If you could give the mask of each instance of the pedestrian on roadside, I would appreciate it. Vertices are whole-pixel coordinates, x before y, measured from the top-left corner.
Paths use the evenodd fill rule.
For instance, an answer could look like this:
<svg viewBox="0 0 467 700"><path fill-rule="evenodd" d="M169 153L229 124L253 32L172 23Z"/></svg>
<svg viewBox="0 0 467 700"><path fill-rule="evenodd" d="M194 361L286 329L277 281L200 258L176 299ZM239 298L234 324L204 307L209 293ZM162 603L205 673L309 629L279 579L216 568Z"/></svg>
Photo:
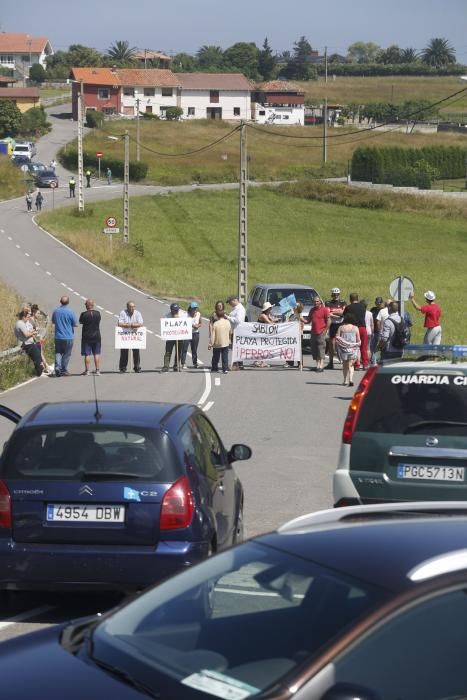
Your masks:
<svg viewBox="0 0 467 700"><path fill-rule="evenodd" d="M350 313L345 311L343 321L338 330L336 336L336 346L339 357L342 363L343 379L343 385L354 386L354 367L355 363L358 358L361 341L359 330L355 323L355 317Z"/></svg>
<svg viewBox="0 0 467 700"><path fill-rule="evenodd" d="M52 314L52 322L55 328L54 336L55 344L55 377L69 376L68 367L72 351L74 339L74 329L78 324L77 317L73 310L69 308L69 296L62 296L60 300L60 306L55 309Z"/></svg>
<svg viewBox="0 0 467 700"><path fill-rule="evenodd" d="M360 359L365 371L368 367L367 335L365 317L366 309L360 301L358 293L354 292L349 295L350 303L346 307L344 313L349 312L355 317L355 324L358 327L361 341L360 352L360 357L355 363L355 369L360 370Z"/></svg>
<svg viewBox="0 0 467 700"><path fill-rule="evenodd" d="M415 300L414 293L412 292L409 297L414 307L415 308L425 315L424 326L426 330L424 338L424 344L437 345L441 344L441 339L442 329L439 321L442 314L440 306L435 302L436 296L434 292L429 290L423 294L427 303L422 306L418 305Z"/></svg>
<svg viewBox="0 0 467 700"><path fill-rule="evenodd" d="M331 323L329 329L329 336L326 343L326 348L329 360L326 369L332 369L334 368L333 364L335 345L334 339L337 333L337 331L343 319L344 309L346 306L346 302L340 298L340 290L337 286L331 289L331 299L325 302L325 306L330 310Z"/></svg>
<svg viewBox="0 0 467 700"><path fill-rule="evenodd" d="M90 374L90 357L93 356L95 368L94 375L100 375L101 334L100 329L101 315L99 311L95 309L95 302L91 299L86 299L85 304L86 311L80 313L79 322L82 326L81 354L84 358L84 370L82 374L86 376Z"/></svg>
<svg viewBox="0 0 467 700"><path fill-rule="evenodd" d="M172 353L175 350L173 369L174 373L182 369L182 364L183 344L188 341L176 340L167 340L165 344L165 349L162 372L169 372ZM185 316L185 312L182 312L178 303L174 302L170 306L169 312L166 316L166 318L181 318Z"/></svg>
<svg viewBox="0 0 467 700"><path fill-rule="evenodd" d="M381 361L396 359L402 357L403 352L402 348L395 346L392 341L396 339L396 324L400 324L402 320L399 311L399 303L395 301L390 301L388 308L388 315L382 322L379 345L381 352Z"/></svg>
<svg viewBox="0 0 467 700"><path fill-rule="evenodd" d="M320 297L316 296L313 301L314 305L309 312L308 323L311 324L311 349L313 358L316 362L316 372L323 372L324 368L326 339L326 335L329 329L331 322L330 310L324 306Z"/></svg>
<svg viewBox="0 0 467 700"><path fill-rule="evenodd" d="M27 211L32 211L32 206L33 200L32 195L29 191L26 195L25 199L27 206Z"/></svg>
<svg viewBox="0 0 467 700"><path fill-rule="evenodd" d="M111 185L112 183L112 172L110 168L111 167L108 167L106 173L107 181L108 185Z"/></svg>
<svg viewBox="0 0 467 700"><path fill-rule="evenodd" d="M35 330L31 321L31 309L25 305L18 314L15 326L15 335L23 350L33 362L37 376L41 376L45 371L42 361L40 350L37 343L37 331Z"/></svg>
<svg viewBox="0 0 467 700"><path fill-rule="evenodd" d="M264 324L274 324L279 322L279 319L274 316L273 311L273 304L267 300L262 306L261 312L258 317L258 322ZM265 360L261 359L254 362L255 367L260 367L264 368L270 366Z"/></svg>
<svg viewBox="0 0 467 700"><path fill-rule="evenodd" d="M181 355L181 361L182 369L187 369L186 362L187 353L189 348L191 349L193 368L198 368L198 356L197 354L200 336L200 328L202 323L202 319L197 302L193 301L188 306L187 314L192 320L192 339L183 341Z"/></svg>
<svg viewBox="0 0 467 700"><path fill-rule="evenodd" d="M88 169L85 174L86 178L86 183L87 181L86 187L89 188L91 187L91 171Z"/></svg>
<svg viewBox="0 0 467 700"><path fill-rule="evenodd" d="M368 302L362 298L361 302L365 308L365 323L367 335L367 340L366 359L368 364L369 360L368 355L369 348L371 347L372 338L374 333L374 323L373 316L370 310L368 310Z"/></svg>
<svg viewBox="0 0 467 700"><path fill-rule="evenodd" d="M225 307L223 301L217 301L215 305L213 313L209 316L209 336L211 335L212 325L216 321L220 318L225 316Z"/></svg>
<svg viewBox="0 0 467 700"><path fill-rule="evenodd" d="M51 170L55 173L56 167L57 167L57 163L55 159L52 159L49 166Z"/></svg>
<svg viewBox="0 0 467 700"><path fill-rule="evenodd" d="M246 310L243 304L239 300L237 295L232 295L227 298L226 304L227 302L232 309L230 313L226 314L226 318L231 322L231 335L233 336L234 331L240 324L245 322L246 314ZM232 369L244 370L244 366L242 361L233 363Z"/></svg>
<svg viewBox="0 0 467 700"><path fill-rule="evenodd" d="M75 198L75 190L76 182L74 176L72 175L69 180L69 197L71 198Z"/></svg>
<svg viewBox="0 0 467 700"><path fill-rule="evenodd" d="M38 190L35 201L36 211L40 212L42 209L43 200L44 200L42 193L39 191Z"/></svg>
<svg viewBox="0 0 467 700"><path fill-rule="evenodd" d="M228 373L228 357L231 325L225 314L223 302L216 302L216 314L217 318L210 326L209 342L208 349L212 351L211 372L216 373L218 372L219 361L221 358L222 364L223 375Z"/></svg>
<svg viewBox="0 0 467 700"><path fill-rule="evenodd" d="M44 369L48 374L52 373L52 368L48 365L44 350L44 346L46 342L45 333L46 335L46 328L47 314L40 310L38 304L34 303L30 305L31 313L31 322L36 332L36 342L39 348Z"/></svg>
<svg viewBox="0 0 467 700"><path fill-rule="evenodd" d="M303 363L303 333L305 324L305 320L302 315L304 309L304 305L302 302L298 302L294 308L292 314L289 319L290 322L294 322L294 321L299 323L299 327L301 339L301 355L300 359L297 363L297 367L300 368ZM285 367L294 367L294 361L287 361Z"/></svg>
<svg viewBox="0 0 467 700"><path fill-rule="evenodd" d="M141 313L136 308L134 301L128 301L125 309L122 310L119 315L118 326L127 329L136 329L143 326L143 318ZM127 370L129 354L128 349L121 349L120 352L119 369L120 373L125 373ZM132 349L134 372L139 374L141 371L140 356L140 350L137 348Z"/></svg>
<svg viewBox="0 0 467 700"><path fill-rule="evenodd" d="M378 315L383 308L385 308L385 303L382 297L375 297L375 305L369 310L373 317L373 333L370 344L370 365L374 367L377 363L376 356L380 335L380 329L378 325Z"/></svg>

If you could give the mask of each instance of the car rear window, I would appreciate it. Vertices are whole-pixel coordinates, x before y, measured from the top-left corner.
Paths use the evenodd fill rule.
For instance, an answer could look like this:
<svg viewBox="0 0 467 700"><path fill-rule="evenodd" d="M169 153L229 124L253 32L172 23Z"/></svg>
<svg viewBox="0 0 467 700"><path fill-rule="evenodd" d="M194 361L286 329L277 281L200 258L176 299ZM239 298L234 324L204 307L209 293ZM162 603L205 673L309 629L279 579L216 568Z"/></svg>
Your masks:
<svg viewBox="0 0 467 700"><path fill-rule="evenodd" d="M442 374L436 373L399 374L377 373L372 380L368 393L362 403L355 431L362 432L409 433L430 434L434 432L449 435L467 436L467 387L464 383L465 376L456 374Z"/></svg>
<svg viewBox="0 0 467 700"><path fill-rule="evenodd" d="M175 449L169 437L164 433L154 430L141 430L130 427L106 428L97 426L80 429L72 427L26 429L15 432L10 441L3 457L0 473L3 479L66 480L75 480L83 477L91 481L93 477L112 481L131 477L138 479L163 483L172 482L181 475L181 470Z"/></svg>

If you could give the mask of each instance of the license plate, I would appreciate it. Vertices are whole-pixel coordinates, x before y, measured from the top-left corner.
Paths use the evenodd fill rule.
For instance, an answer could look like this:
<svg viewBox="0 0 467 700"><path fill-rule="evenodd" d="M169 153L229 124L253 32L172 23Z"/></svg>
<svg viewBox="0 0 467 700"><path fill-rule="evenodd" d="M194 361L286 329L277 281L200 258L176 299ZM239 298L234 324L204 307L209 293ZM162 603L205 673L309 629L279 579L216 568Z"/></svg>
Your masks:
<svg viewBox="0 0 467 700"><path fill-rule="evenodd" d="M77 522L100 523L113 523L125 521L125 506L115 505L54 504L47 504L47 522Z"/></svg>
<svg viewBox="0 0 467 700"><path fill-rule="evenodd" d="M456 467L425 465L419 465L399 463L397 467L397 478L402 479L414 479L463 482L465 477L465 467Z"/></svg>

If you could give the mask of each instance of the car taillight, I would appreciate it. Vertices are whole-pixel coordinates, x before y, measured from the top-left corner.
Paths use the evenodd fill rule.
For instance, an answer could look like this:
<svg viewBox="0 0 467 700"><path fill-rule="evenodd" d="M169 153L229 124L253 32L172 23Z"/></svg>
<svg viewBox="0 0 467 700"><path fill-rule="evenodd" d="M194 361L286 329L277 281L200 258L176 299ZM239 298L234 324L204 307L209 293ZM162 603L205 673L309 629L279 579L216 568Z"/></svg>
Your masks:
<svg viewBox="0 0 467 700"><path fill-rule="evenodd" d="M9 492L4 482L0 480L0 528L11 528L11 497Z"/></svg>
<svg viewBox="0 0 467 700"><path fill-rule="evenodd" d="M378 368L377 366L368 369L362 379L354 395L351 400L350 404L344 424L342 439L344 444L351 444L359 412L364 398L367 393L369 387Z"/></svg>
<svg viewBox="0 0 467 700"><path fill-rule="evenodd" d="M168 530L188 527L191 522L194 511L194 501L188 478L184 475L172 485L165 494L163 498L161 507L160 526L160 530Z"/></svg>

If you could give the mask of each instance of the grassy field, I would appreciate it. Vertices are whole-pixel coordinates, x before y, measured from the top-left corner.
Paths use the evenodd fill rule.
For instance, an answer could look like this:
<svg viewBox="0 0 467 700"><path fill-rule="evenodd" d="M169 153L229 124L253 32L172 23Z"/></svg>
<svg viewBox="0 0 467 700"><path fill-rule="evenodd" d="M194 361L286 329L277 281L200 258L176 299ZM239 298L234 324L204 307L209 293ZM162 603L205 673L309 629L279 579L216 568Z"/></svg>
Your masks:
<svg viewBox="0 0 467 700"><path fill-rule="evenodd" d="M355 290L372 302L376 295L387 296L390 280L402 273L414 279L420 302L426 288L435 289L443 310L444 341L449 342L464 342L464 312L458 303L459 291L464 286L467 231L463 209L423 202L410 204L415 198L398 199L390 195L356 194L353 202L346 206L312 200L297 184L294 190L286 187L283 192L265 188L250 190L248 207L249 217L249 287L257 281L290 281L315 285L324 296L337 284L346 295ZM226 298L237 286L237 233L238 201L236 192L197 192L140 198L131 205L131 242L129 246L115 241L111 257L108 238L101 233L102 222L110 210L118 213L122 202L93 204L92 216L81 218L68 208L42 214L40 223L89 258L140 287L155 294L184 301L193 298L200 302L204 313L210 310L216 300ZM414 312L416 322L414 341L422 338L421 318ZM332 190L323 189L319 196L332 202Z"/></svg>
<svg viewBox="0 0 467 700"><path fill-rule="evenodd" d="M8 157L0 154L0 200L7 200L26 193L27 189L23 172L17 167L13 165Z"/></svg>

